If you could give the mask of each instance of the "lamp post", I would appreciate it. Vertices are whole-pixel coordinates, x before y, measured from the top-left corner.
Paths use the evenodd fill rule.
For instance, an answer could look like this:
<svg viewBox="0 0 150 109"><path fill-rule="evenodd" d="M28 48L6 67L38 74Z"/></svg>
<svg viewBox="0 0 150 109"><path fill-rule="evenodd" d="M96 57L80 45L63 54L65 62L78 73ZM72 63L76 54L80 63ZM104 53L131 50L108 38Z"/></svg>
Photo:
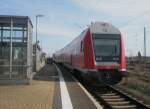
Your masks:
<svg viewBox="0 0 150 109"><path fill-rule="evenodd" d="M37 35L38 31L37 33L38 29L37 31L38 18L40 17L43 17L45 15L39 15L41 14L37 15L36 16L36 42L35 46L36 44L35 48L36 46L35 53L35 71L37 71L37 52L38 42Z"/></svg>

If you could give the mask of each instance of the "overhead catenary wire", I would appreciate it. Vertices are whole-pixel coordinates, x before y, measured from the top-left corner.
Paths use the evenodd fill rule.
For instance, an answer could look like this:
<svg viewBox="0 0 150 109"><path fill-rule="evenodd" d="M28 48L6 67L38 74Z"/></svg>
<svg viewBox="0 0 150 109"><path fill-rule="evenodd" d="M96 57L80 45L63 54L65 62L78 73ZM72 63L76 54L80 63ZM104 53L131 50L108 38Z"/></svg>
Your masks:
<svg viewBox="0 0 150 109"><path fill-rule="evenodd" d="M150 14L150 10L148 10L135 17L129 20L123 24L122 24L118 27L122 28L127 26L141 18L149 14Z"/></svg>

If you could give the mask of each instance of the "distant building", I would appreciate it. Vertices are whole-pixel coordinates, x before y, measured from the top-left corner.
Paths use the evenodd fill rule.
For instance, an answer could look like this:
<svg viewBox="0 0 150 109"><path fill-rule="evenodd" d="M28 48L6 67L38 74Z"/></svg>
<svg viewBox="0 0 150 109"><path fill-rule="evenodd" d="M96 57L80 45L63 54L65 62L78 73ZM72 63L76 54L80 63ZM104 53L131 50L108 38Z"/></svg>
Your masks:
<svg viewBox="0 0 150 109"><path fill-rule="evenodd" d="M32 67L33 66L32 59L32 49L33 51L32 42L32 34L33 26L31 21L29 17L27 16L0 16L0 84L11 83L30 83L30 80L31 82L33 76Z"/></svg>

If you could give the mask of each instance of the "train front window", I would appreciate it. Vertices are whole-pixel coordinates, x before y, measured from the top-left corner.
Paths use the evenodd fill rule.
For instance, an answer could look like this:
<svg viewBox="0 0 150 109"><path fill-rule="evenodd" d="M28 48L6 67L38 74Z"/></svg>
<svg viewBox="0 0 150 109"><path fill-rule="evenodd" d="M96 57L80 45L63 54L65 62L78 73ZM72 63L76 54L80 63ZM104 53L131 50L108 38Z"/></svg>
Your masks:
<svg viewBox="0 0 150 109"><path fill-rule="evenodd" d="M115 34L93 34L93 39L94 49L96 61L115 61L119 62L120 58L119 60L120 54L120 39L119 35Z"/></svg>

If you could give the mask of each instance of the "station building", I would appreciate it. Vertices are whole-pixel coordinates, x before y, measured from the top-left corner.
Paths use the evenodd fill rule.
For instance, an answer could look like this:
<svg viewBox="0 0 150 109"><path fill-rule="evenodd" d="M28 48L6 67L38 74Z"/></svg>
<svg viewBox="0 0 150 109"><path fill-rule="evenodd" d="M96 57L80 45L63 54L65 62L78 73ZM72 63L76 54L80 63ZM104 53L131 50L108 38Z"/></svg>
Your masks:
<svg viewBox="0 0 150 109"><path fill-rule="evenodd" d="M33 66L32 59L33 46L32 45L32 34L33 26L31 21L29 17L27 16L0 16L0 84L15 83L30 83L30 80L31 82L33 76L32 67Z"/></svg>

